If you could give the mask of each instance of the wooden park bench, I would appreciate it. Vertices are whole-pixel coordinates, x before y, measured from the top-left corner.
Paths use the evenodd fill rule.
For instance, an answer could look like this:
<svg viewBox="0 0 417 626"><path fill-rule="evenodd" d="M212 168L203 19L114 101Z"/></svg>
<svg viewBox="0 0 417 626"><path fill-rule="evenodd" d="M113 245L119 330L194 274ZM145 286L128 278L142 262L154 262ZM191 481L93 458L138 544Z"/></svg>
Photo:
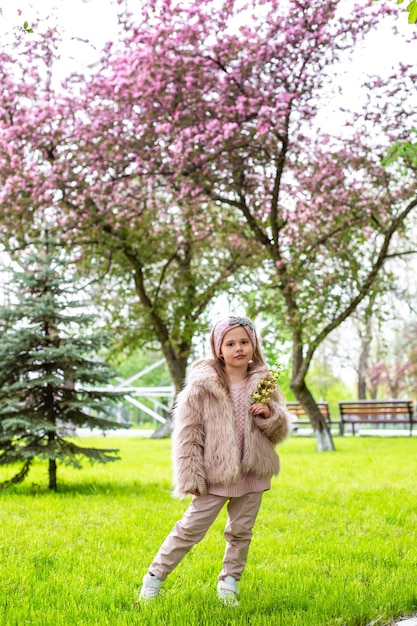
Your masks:
<svg viewBox="0 0 417 626"><path fill-rule="evenodd" d="M297 430L298 426L302 425L306 425L311 426L310 420L303 407L297 402L287 402L287 410L291 413L296 416L296 420L294 420L293 426L293 430ZM317 405L321 413L325 417L330 429L332 425L338 424L337 425L340 430L340 423L332 420L330 414L328 402L317 402Z"/></svg>
<svg viewBox="0 0 417 626"><path fill-rule="evenodd" d="M355 425L360 424L376 425L383 424L385 425L390 424L396 425L400 424L409 425L411 437L413 424L417 423L417 419L413 412L413 403L409 400L359 400L357 401L347 401L339 402L340 418L340 432L343 436L345 429L345 424L351 424L353 436L355 433Z"/></svg>

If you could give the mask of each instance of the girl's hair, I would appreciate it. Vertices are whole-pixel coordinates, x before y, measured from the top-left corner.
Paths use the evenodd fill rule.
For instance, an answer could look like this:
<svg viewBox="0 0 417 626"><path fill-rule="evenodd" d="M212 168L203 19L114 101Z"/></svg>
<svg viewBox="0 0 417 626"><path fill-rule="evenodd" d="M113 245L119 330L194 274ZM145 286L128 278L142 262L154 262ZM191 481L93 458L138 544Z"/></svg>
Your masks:
<svg viewBox="0 0 417 626"><path fill-rule="evenodd" d="M214 338L215 325L210 334L210 344L212 355L214 368L221 381L222 384L227 391L229 388L229 384L226 373L224 361L221 357L217 356ZM259 343L259 339L254 326L252 322L253 329L256 339L256 345L251 362L249 363L248 374L249 376L254 366L258 365L267 367L267 365ZM231 326L231 330L236 326ZM243 324L240 325L245 328Z"/></svg>

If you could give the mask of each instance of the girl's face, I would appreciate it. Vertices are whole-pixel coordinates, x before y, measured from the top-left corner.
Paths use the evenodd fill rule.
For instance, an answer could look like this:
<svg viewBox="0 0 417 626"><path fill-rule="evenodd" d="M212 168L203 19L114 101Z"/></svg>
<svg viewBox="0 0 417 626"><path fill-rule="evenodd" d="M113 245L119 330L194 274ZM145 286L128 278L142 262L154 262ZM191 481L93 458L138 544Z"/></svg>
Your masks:
<svg viewBox="0 0 417 626"><path fill-rule="evenodd" d="M224 360L226 367L241 368L246 367L253 356L253 347L249 337L243 326L237 326L225 334L221 346L220 353Z"/></svg>

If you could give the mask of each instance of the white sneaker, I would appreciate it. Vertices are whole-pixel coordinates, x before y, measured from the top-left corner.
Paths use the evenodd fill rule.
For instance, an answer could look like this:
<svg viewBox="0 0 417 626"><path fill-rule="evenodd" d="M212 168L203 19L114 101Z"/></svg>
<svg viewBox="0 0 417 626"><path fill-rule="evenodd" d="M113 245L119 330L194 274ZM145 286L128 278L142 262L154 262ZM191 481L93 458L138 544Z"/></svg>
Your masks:
<svg viewBox="0 0 417 626"><path fill-rule="evenodd" d="M238 606L239 602L237 597L239 594L239 590L237 586L237 582L232 576L228 576L223 580L219 581L217 587L217 594L220 601L226 606Z"/></svg>
<svg viewBox="0 0 417 626"><path fill-rule="evenodd" d="M153 576L148 572L143 578L142 582L142 586L139 598L145 600L153 599L158 595L162 584L162 581L155 576Z"/></svg>

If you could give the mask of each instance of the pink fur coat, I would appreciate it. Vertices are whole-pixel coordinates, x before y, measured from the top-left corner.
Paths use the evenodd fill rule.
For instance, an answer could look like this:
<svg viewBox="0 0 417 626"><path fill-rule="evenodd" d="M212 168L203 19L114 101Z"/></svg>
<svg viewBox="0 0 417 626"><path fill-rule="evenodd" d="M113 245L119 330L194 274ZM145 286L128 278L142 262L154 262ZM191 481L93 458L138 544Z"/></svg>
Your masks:
<svg viewBox="0 0 417 626"><path fill-rule="evenodd" d="M290 432L291 417L285 408L285 401L280 391L275 391L269 403L271 410L271 417L267 418L253 416L248 410L245 429L243 459L241 456L231 401L228 394L221 384L210 360L202 360L192 366L183 389L178 395L174 410L173 457L175 496L182 497L194 490L198 490L201 496L207 494L207 484L231 485L237 482L243 474L251 474L258 478L271 476L279 473L279 458L274 448L276 444L282 441ZM251 404L250 395L267 373L267 369L257 365L249 374L247 389L247 398L248 408Z"/></svg>

